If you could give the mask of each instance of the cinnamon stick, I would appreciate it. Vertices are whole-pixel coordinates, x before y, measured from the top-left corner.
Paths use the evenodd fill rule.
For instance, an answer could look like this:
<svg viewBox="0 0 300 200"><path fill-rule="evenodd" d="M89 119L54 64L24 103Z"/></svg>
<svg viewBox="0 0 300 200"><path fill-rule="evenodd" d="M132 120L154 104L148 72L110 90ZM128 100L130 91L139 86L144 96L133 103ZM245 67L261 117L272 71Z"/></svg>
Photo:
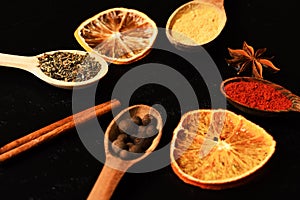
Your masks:
<svg viewBox="0 0 300 200"><path fill-rule="evenodd" d="M40 129L22 137L11 142L7 144L0 148L0 163L19 154L36 146L57 136L64 132L65 132L73 128L77 125L81 124L95 117L96 116L100 116L108 112L114 108L119 106L120 102L114 98L113 100L103 103L80 112L60 120Z"/></svg>

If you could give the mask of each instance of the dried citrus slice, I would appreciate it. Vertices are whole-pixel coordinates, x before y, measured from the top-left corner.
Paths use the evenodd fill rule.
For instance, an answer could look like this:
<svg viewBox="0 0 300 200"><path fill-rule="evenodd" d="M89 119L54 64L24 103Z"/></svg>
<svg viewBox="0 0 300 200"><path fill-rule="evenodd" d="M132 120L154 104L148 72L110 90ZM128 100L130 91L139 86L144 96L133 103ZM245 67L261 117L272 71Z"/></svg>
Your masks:
<svg viewBox="0 0 300 200"><path fill-rule="evenodd" d="M264 166L271 157L275 151L276 143L272 136L259 126L243 117L227 110L219 109L199 109L187 113L183 115L178 125L174 131L171 143L171 149L170 153L171 161L171 166L176 175L182 180L187 183L198 186L205 189L223 189L233 187L240 185L250 178L253 174Z"/></svg>
<svg viewBox="0 0 300 200"><path fill-rule="evenodd" d="M138 60L146 56L149 52L157 36L158 30L156 24L145 14L137 10L124 8L112 8L99 13L81 23L74 33L75 38L84 49L89 52L94 51L104 58L106 61L117 64L127 64Z"/></svg>

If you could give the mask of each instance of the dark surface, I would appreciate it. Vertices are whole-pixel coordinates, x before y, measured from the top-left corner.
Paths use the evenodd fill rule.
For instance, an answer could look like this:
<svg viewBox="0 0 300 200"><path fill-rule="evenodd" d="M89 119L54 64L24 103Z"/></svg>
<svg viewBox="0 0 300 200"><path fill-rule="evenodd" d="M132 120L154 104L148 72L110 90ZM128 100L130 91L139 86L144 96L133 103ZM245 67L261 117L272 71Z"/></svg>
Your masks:
<svg viewBox="0 0 300 200"><path fill-rule="evenodd" d="M256 117L245 114L228 104L226 108L244 116L262 127L273 136L277 143L276 152L269 162L267 169L262 175L245 185L237 188L219 191L204 190L184 183L175 175L169 165L155 171L144 173L126 173L113 194L112 199L160 199L162 194L171 199L229 199L258 198L262 196L275 197L293 197L299 194L300 163L299 158L299 113L271 118ZM69 1L48 0L40 2L30 0L26 1L11 1L1 5L0 38L1 53L29 56L60 49L82 49L73 36L74 31L81 22L99 12L112 7L125 7L137 9L145 13L155 21L158 27L164 28L168 18L175 9L187 1L170 0L166 1L91 1L77 0ZM228 67L224 59L228 56L227 48L241 48L244 41L256 48L267 47L266 55L274 56L273 63L282 70L275 74L264 71L265 78L286 88L300 96L297 56L298 34L294 29L298 22L297 9L294 1L255 0L225 0L225 8L227 15L227 24L217 39L203 46L215 62L224 80L237 74L233 68ZM50 200L59 199L86 199L103 165L89 153L81 141L75 129L60 136L0 165L0 199ZM17 69L0 67L0 146L72 114L72 91L56 88L43 82L28 72ZM95 99L97 104L109 100L115 84L124 73L140 64L152 62L162 63L176 69L188 79L197 94L200 108L210 108L209 95L200 75L193 72L192 67L188 67L184 60L170 53L154 49L148 56L136 63L126 66L110 65L109 72L99 83ZM168 116L161 145L168 144L181 115L179 104L173 94L167 88L154 85L144 85L132 94L131 103L162 104L166 109ZM110 121L112 116L108 114L99 119L104 128ZM294 45L296 50L292 51Z"/></svg>

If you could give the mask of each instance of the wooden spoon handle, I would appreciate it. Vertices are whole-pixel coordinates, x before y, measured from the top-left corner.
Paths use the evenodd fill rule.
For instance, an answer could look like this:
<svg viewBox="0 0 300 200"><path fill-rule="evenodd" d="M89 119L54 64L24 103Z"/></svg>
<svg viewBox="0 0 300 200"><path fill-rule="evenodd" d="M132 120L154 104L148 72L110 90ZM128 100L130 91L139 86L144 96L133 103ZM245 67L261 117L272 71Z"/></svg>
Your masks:
<svg viewBox="0 0 300 200"><path fill-rule="evenodd" d="M292 102L292 106L290 110L292 111L299 112L300 112L300 97L295 95L293 95L292 99L291 97Z"/></svg>
<svg viewBox="0 0 300 200"><path fill-rule="evenodd" d="M102 170L99 176L90 193L87 199L88 200L109 200L111 197L113 193L119 182L123 176L125 172L126 171L121 171L108 167L110 166L104 165Z"/></svg>
<svg viewBox="0 0 300 200"><path fill-rule="evenodd" d="M28 71L30 71L33 66L38 65L38 59L35 57L25 56L13 55L0 53L0 66L12 67L22 69Z"/></svg>
<svg viewBox="0 0 300 200"><path fill-rule="evenodd" d="M195 0L198 1L203 2L207 2L219 7L219 8L223 8L224 6L224 0Z"/></svg>

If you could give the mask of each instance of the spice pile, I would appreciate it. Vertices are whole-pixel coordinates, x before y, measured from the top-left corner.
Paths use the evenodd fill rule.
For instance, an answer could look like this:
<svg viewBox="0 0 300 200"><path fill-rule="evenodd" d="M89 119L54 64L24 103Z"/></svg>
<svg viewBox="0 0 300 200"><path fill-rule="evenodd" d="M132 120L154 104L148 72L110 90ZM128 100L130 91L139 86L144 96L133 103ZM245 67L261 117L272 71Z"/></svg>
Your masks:
<svg viewBox="0 0 300 200"><path fill-rule="evenodd" d="M118 124L118 130L117 128L118 135L116 139L112 143L112 149L114 153L123 159L131 159L136 158L139 154L129 154L132 153L142 153L146 151L150 146L155 136L157 135L158 131L156 127L157 123L156 119L151 114L147 114L141 118L137 116L133 116L130 118L121 120Z"/></svg>
<svg viewBox="0 0 300 200"><path fill-rule="evenodd" d="M210 40L218 35L219 31L220 21L220 13L219 9L212 5L206 4L201 4L201 8L198 6L194 6L188 11L186 11L181 14L179 14L178 18L174 22L172 29L172 35L176 41L179 41L184 44L190 45L199 44L203 44Z"/></svg>
<svg viewBox="0 0 300 200"><path fill-rule="evenodd" d="M225 85L224 89L227 95L234 100L235 100L242 104L249 106L249 107L264 110L274 111L277 110L288 110L292 106L292 102L288 98L278 91L272 87L266 84L255 82L239 81L241 82L232 82Z"/></svg>
<svg viewBox="0 0 300 200"><path fill-rule="evenodd" d="M87 54L83 55L69 52L56 52L52 54L44 54L38 58L39 62L38 66L42 71L45 74L51 78L68 82L79 82L88 80L96 76L98 72L99 72L101 68L101 64L92 57Z"/></svg>

